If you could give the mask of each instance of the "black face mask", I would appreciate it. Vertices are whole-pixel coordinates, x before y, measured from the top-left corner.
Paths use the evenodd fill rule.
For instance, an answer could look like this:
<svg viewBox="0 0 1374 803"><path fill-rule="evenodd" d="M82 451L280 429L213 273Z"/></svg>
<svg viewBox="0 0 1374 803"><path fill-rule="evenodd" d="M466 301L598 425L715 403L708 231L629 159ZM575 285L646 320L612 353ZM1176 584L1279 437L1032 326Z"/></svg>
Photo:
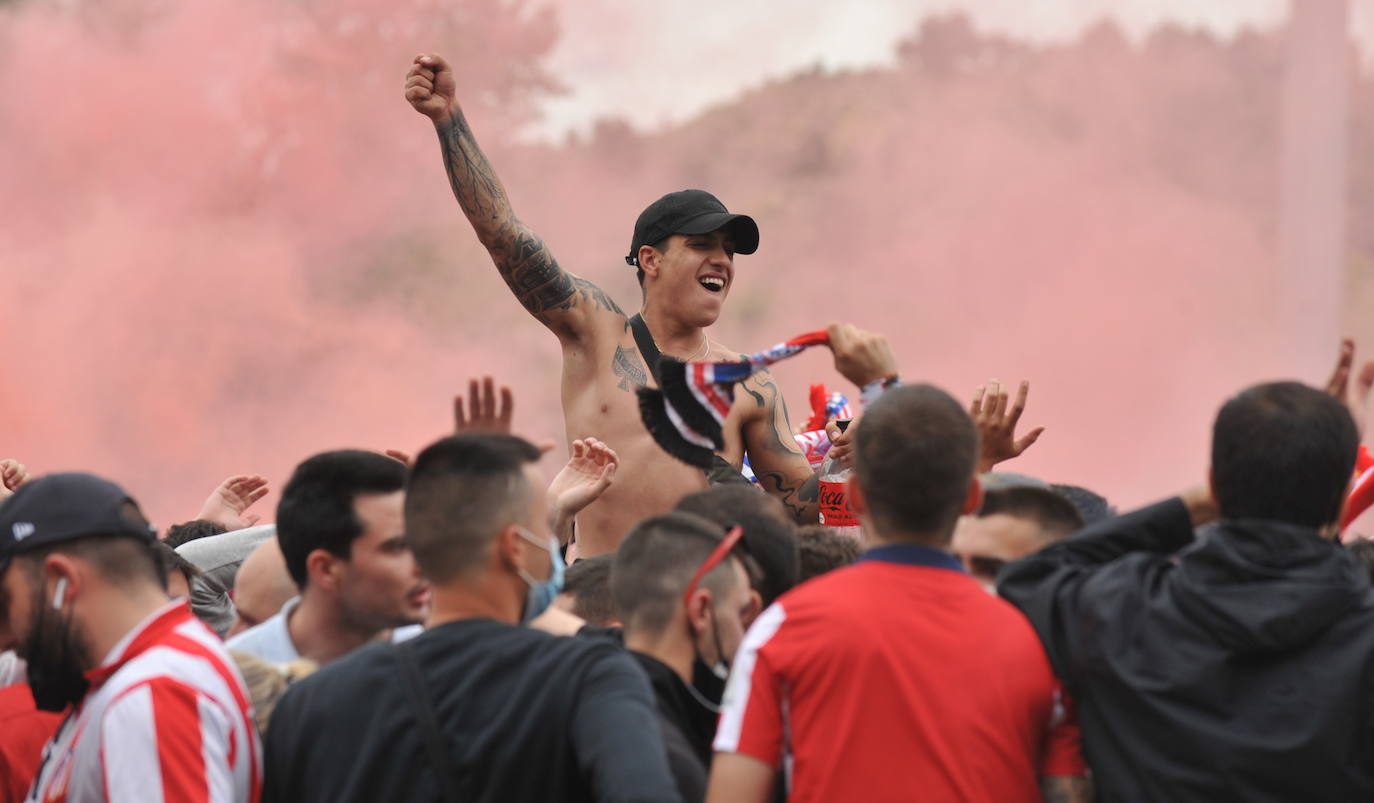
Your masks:
<svg viewBox="0 0 1374 803"><path fill-rule="evenodd" d="M692 687L698 694L701 700L708 702L718 711L723 699L726 684L726 680L719 677L707 663L702 659L699 653L694 657L692 672Z"/></svg>
<svg viewBox="0 0 1374 803"><path fill-rule="evenodd" d="M723 699L729 667L725 662L714 615L712 615L712 635L718 660L714 667L705 662L694 642L694 655L691 685L699 701L718 712Z"/></svg>
<svg viewBox="0 0 1374 803"><path fill-rule="evenodd" d="M85 674L83 651L76 637L70 615L62 616L60 612L49 608L40 586L31 628L23 650L27 663L27 679L37 708L45 711L60 712L83 699L89 687Z"/></svg>

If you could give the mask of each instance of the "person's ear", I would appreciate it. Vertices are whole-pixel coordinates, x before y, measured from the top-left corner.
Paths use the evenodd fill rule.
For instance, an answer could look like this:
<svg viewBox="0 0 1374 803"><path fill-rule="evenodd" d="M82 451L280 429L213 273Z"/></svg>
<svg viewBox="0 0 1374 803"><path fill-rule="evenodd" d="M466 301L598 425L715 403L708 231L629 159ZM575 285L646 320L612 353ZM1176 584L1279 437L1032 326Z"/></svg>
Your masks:
<svg viewBox="0 0 1374 803"><path fill-rule="evenodd" d="M67 554L53 553L44 557L42 565L42 573L44 588L43 603L57 610L65 610L74 598L78 597L84 587L84 577L77 562Z"/></svg>
<svg viewBox="0 0 1374 803"><path fill-rule="evenodd" d="M306 569L308 584L332 592L337 592L341 586L343 575L347 561L322 548L317 548L309 553L306 558Z"/></svg>
<svg viewBox="0 0 1374 803"><path fill-rule="evenodd" d="M660 269L660 262L662 254L654 247L647 245L641 245L637 253L639 267L645 274L646 278L651 277L657 277Z"/></svg>
<svg viewBox="0 0 1374 803"><path fill-rule="evenodd" d="M524 570L525 564L525 551L530 545L520 534L515 524L509 524L496 537L495 546L499 563L511 571Z"/></svg>
<svg viewBox="0 0 1374 803"><path fill-rule="evenodd" d="M983 489L982 484L979 478L975 476L972 480L970 485L961 511L961 515L974 515L981 509L983 500Z"/></svg>
<svg viewBox="0 0 1374 803"><path fill-rule="evenodd" d="M698 586L693 592L690 598L685 601L686 614L689 624L694 632L701 632L708 627L709 614L707 612L711 602L711 592L707 589Z"/></svg>

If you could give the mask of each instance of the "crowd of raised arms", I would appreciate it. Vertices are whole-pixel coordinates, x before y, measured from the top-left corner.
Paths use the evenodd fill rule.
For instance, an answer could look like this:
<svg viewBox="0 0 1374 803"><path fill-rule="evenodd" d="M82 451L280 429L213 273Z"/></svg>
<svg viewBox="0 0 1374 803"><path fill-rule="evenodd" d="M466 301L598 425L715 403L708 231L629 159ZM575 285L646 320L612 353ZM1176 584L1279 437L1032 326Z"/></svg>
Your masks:
<svg viewBox="0 0 1374 803"><path fill-rule="evenodd" d="M518 215L459 107L456 75L439 55L417 55L405 78L405 100L434 124L456 201L519 303L560 342L562 398L569 459L546 485L549 445L521 438L511 392L486 376L455 398L455 430L414 455L343 448L308 456L276 491L275 523L258 525L267 477L233 475L212 492L194 519L158 530L120 484L85 473L32 474L19 458L0 461L0 802L699 801L1349 801L1374 799L1374 547L1350 525L1374 498L1374 459L1359 445L1374 363L1354 375L1354 343L1345 342L1327 387L1271 381L1218 400L1207 473L1180 470L1178 496L1126 513L1092 490L1005 471L1042 433L1019 426L1030 388L991 381L962 399L900 371L884 336L839 323L804 340L828 346L848 388L813 391L809 420L792 421L766 366L796 344L761 353L724 347L709 335L735 282L735 260L760 248L759 225L701 189L675 191L650 204L635 222L628 254L643 294L631 316L596 285L567 271ZM673 366L724 384L690 386L714 420L660 404L660 425L649 410Z"/></svg>

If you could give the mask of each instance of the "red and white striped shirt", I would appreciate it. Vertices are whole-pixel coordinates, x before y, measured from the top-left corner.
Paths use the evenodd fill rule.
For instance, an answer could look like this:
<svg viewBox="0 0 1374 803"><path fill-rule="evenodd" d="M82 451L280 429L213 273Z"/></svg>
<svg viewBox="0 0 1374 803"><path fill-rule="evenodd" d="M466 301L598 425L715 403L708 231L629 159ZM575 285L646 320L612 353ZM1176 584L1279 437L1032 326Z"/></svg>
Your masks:
<svg viewBox="0 0 1374 803"><path fill-rule="evenodd" d="M261 783L261 748L254 725L251 704L242 679L219 639L193 615L185 601L174 601L154 612L121 640L100 667L87 674L92 687L45 748L41 770L27 800L36 803L258 803Z"/></svg>

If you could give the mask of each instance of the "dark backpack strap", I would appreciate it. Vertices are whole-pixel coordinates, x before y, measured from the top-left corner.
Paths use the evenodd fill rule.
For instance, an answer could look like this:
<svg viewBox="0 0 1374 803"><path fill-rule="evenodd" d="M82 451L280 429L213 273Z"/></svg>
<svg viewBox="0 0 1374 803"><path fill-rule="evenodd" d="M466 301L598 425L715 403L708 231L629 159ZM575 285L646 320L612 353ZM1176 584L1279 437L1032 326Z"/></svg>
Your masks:
<svg viewBox="0 0 1374 803"><path fill-rule="evenodd" d="M647 325L640 314L636 314L629 319L629 324L640 353L656 382L660 384L658 374L658 364L661 354L652 337Z"/></svg>
<svg viewBox="0 0 1374 803"><path fill-rule="evenodd" d="M462 799L459 793L459 785L443 742L427 687L413 655L411 642L407 641L395 646L399 666L404 676L402 684L407 692L416 715L430 763L442 796L443 803L461 803Z"/></svg>

